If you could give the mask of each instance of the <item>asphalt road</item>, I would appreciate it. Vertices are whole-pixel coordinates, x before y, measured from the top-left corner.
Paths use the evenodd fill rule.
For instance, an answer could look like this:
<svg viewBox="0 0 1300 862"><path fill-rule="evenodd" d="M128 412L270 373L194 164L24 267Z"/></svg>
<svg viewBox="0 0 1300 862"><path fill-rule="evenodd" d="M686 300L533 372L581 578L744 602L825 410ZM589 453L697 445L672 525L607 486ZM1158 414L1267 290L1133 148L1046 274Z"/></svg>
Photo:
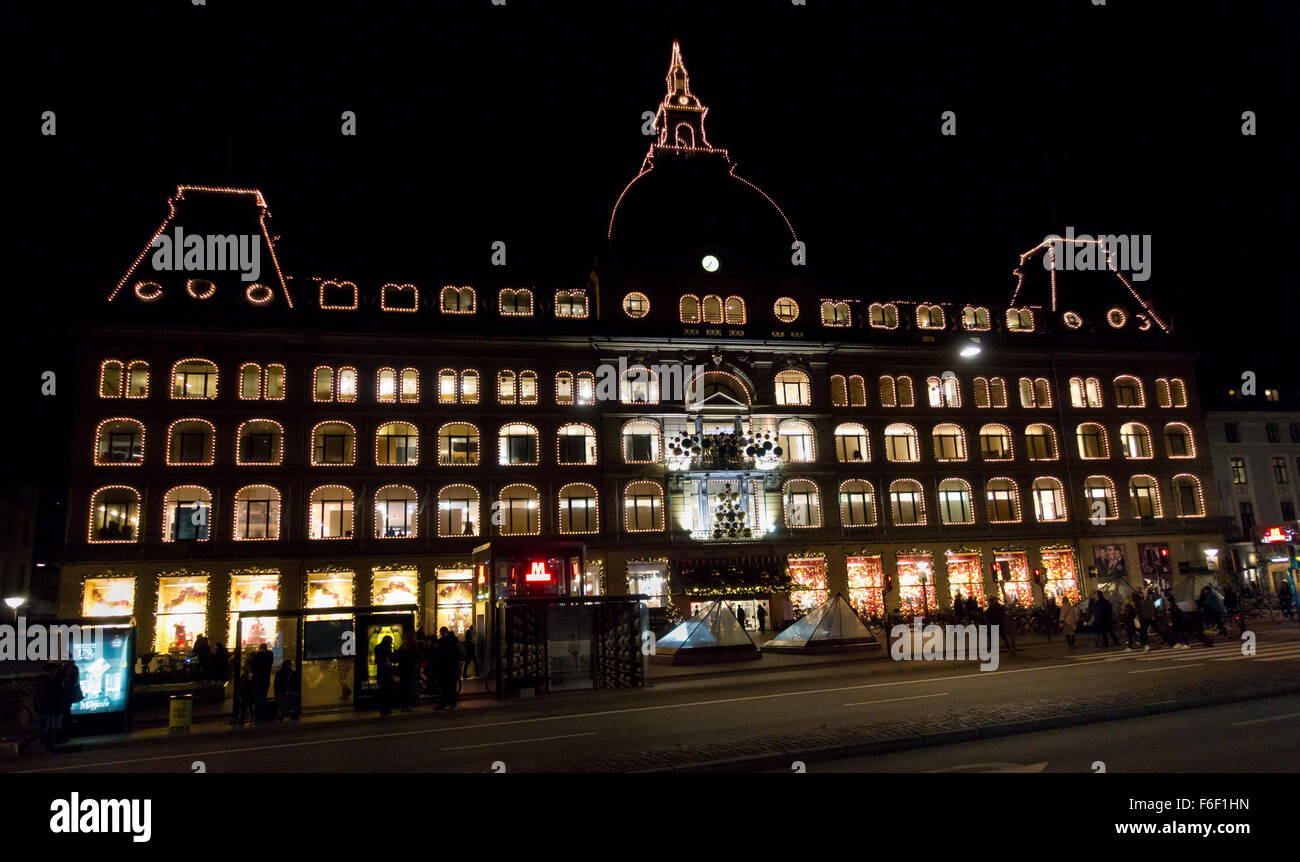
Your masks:
<svg viewBox="0 0 1300 862"><path fill-rule="evenodd" d="M458 772L675 768L766 751L815 746L838 734L960 721L972 713L993 724L1096 695L1136 703L1182 698L1241 684L1300 683L1300 638L1288 631L1261 637L1257 656L1243 656L1234 644L1140 653L1055 650L1039 657L1005 656L997 672L979 672L973 664L878 661L814 669L675 682L638 690L555 694L513 702L479 701L449 714L424 712L348 724L303 724L126 742L0 763L3 771L80 772L308 772L375 771ZM1094 754L1080 740L1097 739L1101 725L1061 732L1060 752L1046 744L1029 759L1011 740L991 740L987 753L958 754L954 747L896 755L890 769L924 770L958 762L1048 762L1049 767L1077 769L1096 760L1142 750L1138 744ZM1261 757L1277 751L1276 739L1286 722L1239 729ZM1272 701L1252 701L1231 715L1258 717L1277 711ZM1123 737L1146 720L1107 726L1107 732ZM1188 719L1157 715L1154 726L1183 726ZM1228 757L1223 768L1239 769L1246 760ZM872 757L862 764L886 762Z"/></svg>

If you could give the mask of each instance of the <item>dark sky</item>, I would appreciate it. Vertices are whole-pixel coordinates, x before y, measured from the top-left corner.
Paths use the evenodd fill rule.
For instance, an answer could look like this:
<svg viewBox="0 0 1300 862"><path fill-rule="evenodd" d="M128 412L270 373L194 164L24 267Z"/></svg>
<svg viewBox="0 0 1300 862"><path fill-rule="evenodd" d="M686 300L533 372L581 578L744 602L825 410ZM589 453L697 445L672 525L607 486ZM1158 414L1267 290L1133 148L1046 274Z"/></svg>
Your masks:
<svg viewBox="0 0 1300 862"><path fill-rule="evenodd" d="M603 3L356 3L334 12L320 4L172 3L6 4L3 13L10 260L18 260L5 348L17 351L24 386L39 386L35 371L67 360L72 309L93 310L157 225L176 183L257 186L268 196L287 269L302 282L312 275L434 282L482 263L496 238L509 242L512 265L550 277L582 279L600 246L611 205L645 154L640 117L661 99L672 39L680 39L694 90L710 108L709 133L790 215L819 271L868 295L974 297L991 304L1009 299L1016 256L1052 232L1151 234L1152 294L1183 333L1215 350L1284 349L1295 333L1297 280L1291 260L1297 226L1297 7L1295 3L967 2L947 4L858 2ZM357 137L338 134L342 110L357 112ZM57 137L39 135L43 110L57 111ZM957 112L957 136L940 136L940 114ZM1240 134L1245 110L1257 112L1259 135Z"/></svg>

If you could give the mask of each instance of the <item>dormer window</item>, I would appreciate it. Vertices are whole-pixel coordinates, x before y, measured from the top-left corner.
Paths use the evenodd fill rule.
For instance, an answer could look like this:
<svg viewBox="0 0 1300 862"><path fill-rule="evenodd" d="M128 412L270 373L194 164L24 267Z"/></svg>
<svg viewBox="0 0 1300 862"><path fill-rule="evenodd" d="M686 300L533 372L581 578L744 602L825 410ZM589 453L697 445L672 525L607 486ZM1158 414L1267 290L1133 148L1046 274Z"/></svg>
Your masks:
<svg viewBox="0 0 1300 862"><path fill-rule="evenodd" d="M499 313L503 316L533 316L533 292L526 288L502 288L499 293Z"/></svg>

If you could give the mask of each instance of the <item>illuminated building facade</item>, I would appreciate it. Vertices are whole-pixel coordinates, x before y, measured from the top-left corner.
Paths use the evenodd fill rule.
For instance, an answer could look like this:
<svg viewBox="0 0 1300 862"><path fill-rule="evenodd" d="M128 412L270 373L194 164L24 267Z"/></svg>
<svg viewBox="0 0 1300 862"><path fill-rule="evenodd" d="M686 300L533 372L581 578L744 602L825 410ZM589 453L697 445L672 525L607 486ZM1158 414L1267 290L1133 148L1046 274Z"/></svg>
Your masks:
<svg viewBox="0 0 1300 862"><path fill-rule="evenodd" d="M156 235L261 237L260 281L214 267L211 245L202 266L181 272L153 267L153 237L109 295L101 321L84 331L63 605L65 614L135 613L143 646L184 649L199 631L228 639L231 611L418 603L425 628L481 621L491 598L527 594L645 594L660 608L725 596L778 622L838 591L861 610L947 608L954 589L981 602L998 593L1024 602L1141 580L1143 562L1158 545L1199 572L1224 535L1190 354L1178 348L1168 323L1118 271L1074 305L1065 277L1041 267L1044 245L1025 254L1009 303L910 297L854 277L811 277L791 218L705 136L705 115L676 45L647 158L612 206L606 252L586 284L355 283L342 275L292 279L278 257L266 202L257 190L179 188ZM1038 295L1028 272L1037 266L1051 284ZM494 569L479 583L485 544Z"/></svg>

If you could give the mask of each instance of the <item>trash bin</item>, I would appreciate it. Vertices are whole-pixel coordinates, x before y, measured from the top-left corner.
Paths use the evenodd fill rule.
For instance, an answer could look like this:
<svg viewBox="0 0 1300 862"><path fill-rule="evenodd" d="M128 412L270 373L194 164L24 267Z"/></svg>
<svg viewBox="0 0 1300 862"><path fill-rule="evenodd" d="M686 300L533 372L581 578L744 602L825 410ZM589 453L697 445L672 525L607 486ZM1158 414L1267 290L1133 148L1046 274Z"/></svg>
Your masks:
<svg viewBox="0 0 1300 862"><path fill-rule="evenodd" d="M193 694L186 693L171 696L169 707L169 731L174 732L188 732L191 728L193 709Z"/></svg>

